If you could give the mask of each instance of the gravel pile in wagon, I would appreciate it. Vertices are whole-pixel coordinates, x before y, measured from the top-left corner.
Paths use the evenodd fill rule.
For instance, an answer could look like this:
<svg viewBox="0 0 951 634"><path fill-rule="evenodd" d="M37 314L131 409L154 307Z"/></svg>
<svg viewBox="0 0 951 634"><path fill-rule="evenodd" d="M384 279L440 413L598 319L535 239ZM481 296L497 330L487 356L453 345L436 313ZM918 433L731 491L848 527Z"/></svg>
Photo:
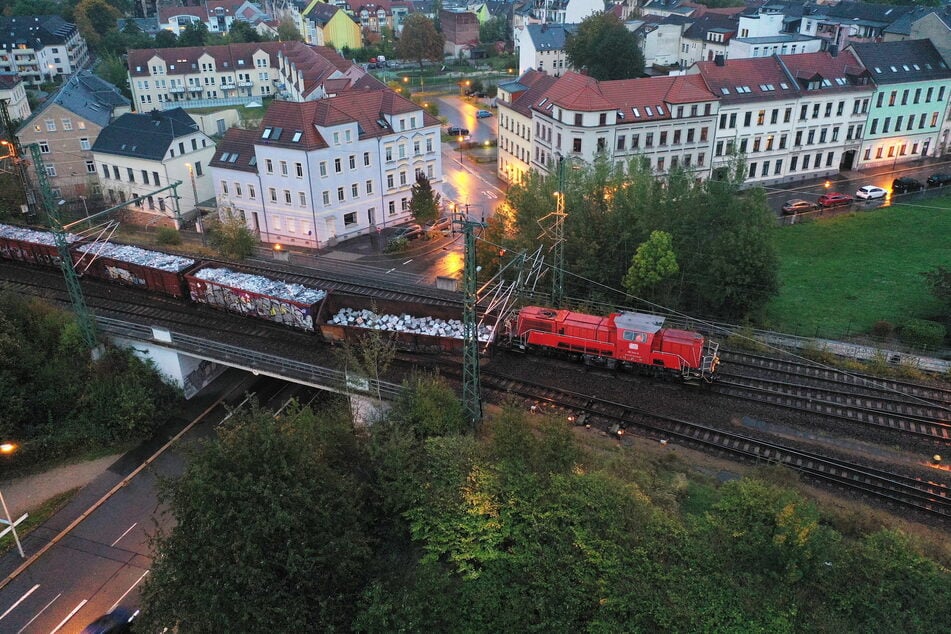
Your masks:
<svg viewBox="0 0 951 634"><path fill-rule="evenodd" d="M0 237L38 244L55 246L55 233L44 231L39 231L23 227L0 224ZM74 234L66 234L66 238L67 242L74 242L79 238Z"/></svg>
<svg viewBox="0 0 951 634"><path fill-rule="evenodd" d="M261 276L234 271L226 268L204 268L194 272L193 277L221 285L262 295L296 302L304 304L315 304L323 300L326 295L325 291L308 287L300 284L281 281L268 278Z"/></svg>
<svg viewBox="0 0 951 634"><path fill-rule="evenodd" d="M148 250L133 246L115 244L107 242L99 242L79 246L76 250L96 256L110 258L117 261L125 262L175 273L182 271L194 265L195 261L185 257Z"/></svg>
<svg viewBox="0 0 951 634"><path fill-rule="evenodd" d="M327 322L335 325L359 327L380 330L412 333L433 336L462 339L464 335L462 320L447 320L431 317L417 317L406 314L396 315L389 314L379 315L367 309L342 308ZM491 335L491 329L481 324L478 328L478 340L483 341L488 341Z"/></svg>

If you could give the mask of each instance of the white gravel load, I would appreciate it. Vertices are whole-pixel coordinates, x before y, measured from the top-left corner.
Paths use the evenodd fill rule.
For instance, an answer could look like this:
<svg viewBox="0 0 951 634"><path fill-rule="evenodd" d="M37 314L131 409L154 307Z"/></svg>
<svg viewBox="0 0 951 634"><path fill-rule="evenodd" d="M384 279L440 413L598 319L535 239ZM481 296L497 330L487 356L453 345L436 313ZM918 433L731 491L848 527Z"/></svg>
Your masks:
<svg viewBox="0 0 951 634"><path fill-rule="evenodd" d="M133 246L116 244L108 242L98 242L79 246L76 250L96 256L110 258L114 260L175 273L180 272L194 265L195 261L189 258L148 250Z"/></svg>
<svg viewBox="0 0 951 634"><path fill-rule="evenodd" d="M462 321L455 319L446 320L427 316L418 317L407 314L393 315L389 314L379 315L368 309L357 309L345 307L341 309L328 320L329 324L397 332L403 332L415 334L462 339L464 335ZM484 342L489 340L491 336L491 328L481 324L478 331L478 340Z"/></svg>
<svg viewBox="0 0 951 634"><path fill-rule="evenodd" d="M326 291L294 283L290 283L256 275L233 271L226 268L201 268L193 274L196 278L222 285L262 295L304 304L315 304L323 300L326 295Z"/></svg>
<svg viewBox="0 0 951 634"><path fill-rule="evenodd" d="M55 234L47 231L41 231L23 227L0 224L0 237L38 244L42 244L51 246L55 246ZM66 239L68 243L76 241L80 238L74 234L66 234Z"/></svg>

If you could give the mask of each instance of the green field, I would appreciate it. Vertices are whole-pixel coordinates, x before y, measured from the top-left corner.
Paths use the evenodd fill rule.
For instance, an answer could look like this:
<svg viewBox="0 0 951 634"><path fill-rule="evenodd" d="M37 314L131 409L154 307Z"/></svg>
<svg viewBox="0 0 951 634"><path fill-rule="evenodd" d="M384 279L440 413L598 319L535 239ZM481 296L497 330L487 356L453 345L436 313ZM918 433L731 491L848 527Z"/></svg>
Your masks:
<svg viewBox="0 0 951 634"><path fill-rule="evenodd" d="M876 321L885 320L897 326L910 318L934 318L940 314L941 307L931 294L926 281L920 274L939 265L951 268L951 198L944 197L867 212L860 212L777 229L773 237L780 259L780 295L767 306L766 315L769 329L801 335L834 338L868 331Z"/></svg>

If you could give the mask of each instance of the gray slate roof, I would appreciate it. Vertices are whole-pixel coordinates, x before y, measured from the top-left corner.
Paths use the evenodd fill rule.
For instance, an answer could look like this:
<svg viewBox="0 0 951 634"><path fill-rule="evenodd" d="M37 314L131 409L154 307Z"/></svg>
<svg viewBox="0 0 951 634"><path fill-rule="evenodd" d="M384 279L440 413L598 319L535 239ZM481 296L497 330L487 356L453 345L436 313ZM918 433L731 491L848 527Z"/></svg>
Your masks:
<svg viewBox="0 0 951 634"><path fill-rule="evenodd" d="M951 79L951 71L929 39L868 43L854 43L850 47L870 74L874 82L878 85L944 79Z"/></svg>
<svg viewBox="0 0 951 634"><path fill-rule="evenodd" d="M88 69L73 74L69 79L52 98L48 99L26 120L21 128L26 126L30 121L40 115L54 103L80 117L104 128L112 119L115 108L129 106L131 102L120 93L116 87L97 76Z"/></svg>
<svg viewBox="0 0 951 634"><path fill-rule="evenodd" d="M170 110L149 112L144 114L128 113L121 116L101 131L92 149L96 152L154 160L162 160L175 139L198 132L198 125L181 107Z"/></svg>
<svg viewBox="0 0 951 634"><path fill-rule="evenodd" d="M22 16L0 17L0 48L7 49L18 48L21 43L35 50L41 49L48 45L63 44L77 29L76 25L67 22L57 15L48 16Z"/></svg>
<svg viewBox="0 0 951 634"><path fill-rule="evenodd" d="M567 34L577 32L578 24L529 24L526 27L536 50L563 50Z"/></svg>

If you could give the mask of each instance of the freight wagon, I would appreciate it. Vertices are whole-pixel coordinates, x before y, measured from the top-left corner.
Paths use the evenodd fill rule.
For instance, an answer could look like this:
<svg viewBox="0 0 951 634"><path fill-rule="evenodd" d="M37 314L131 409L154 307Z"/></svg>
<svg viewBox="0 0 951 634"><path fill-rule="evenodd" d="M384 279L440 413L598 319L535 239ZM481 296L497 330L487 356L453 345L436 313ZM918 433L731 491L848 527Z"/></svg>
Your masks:
<svg viewBox="0 0 951 634"><path fill-rule="evenodd" d="M357 342L371 330L387 331L399 349L409 352L463 354L463 333L460 310L449 307L389 300L360 296L339 295L331 293L324 301L318 319L321 336L328 342ZM479 340L485 343L491 342L493 330L484 326L479 329Z"/></svg>
<svg viewBox="0 0 951 634"><path fill-rule="evenodd" d="M213 264L203 264L185 275L191 300L237 314L266 320L309 332L315 332L315 320L327 291L294 283L290 283L223 267Z"/></svg>
<svg viewBox="0 0 951 634"><path fill-rule="evenodd" d="M76 246L71 252L77 273L91 277L181 298L187 297L188 288L184 278L185 273L194 267L196 263L194 259L143 249L138 247L107 242L95 242Z"/></svg>
<svg viewBox="0 0 951 634"><path fill-rule="evenodd" d="M53 233L16 226L0 224L0 257L5 259L50 266L59 266L60 258ZM72 234L67 234L67 243L74 243L79 237Z"/></svg>

